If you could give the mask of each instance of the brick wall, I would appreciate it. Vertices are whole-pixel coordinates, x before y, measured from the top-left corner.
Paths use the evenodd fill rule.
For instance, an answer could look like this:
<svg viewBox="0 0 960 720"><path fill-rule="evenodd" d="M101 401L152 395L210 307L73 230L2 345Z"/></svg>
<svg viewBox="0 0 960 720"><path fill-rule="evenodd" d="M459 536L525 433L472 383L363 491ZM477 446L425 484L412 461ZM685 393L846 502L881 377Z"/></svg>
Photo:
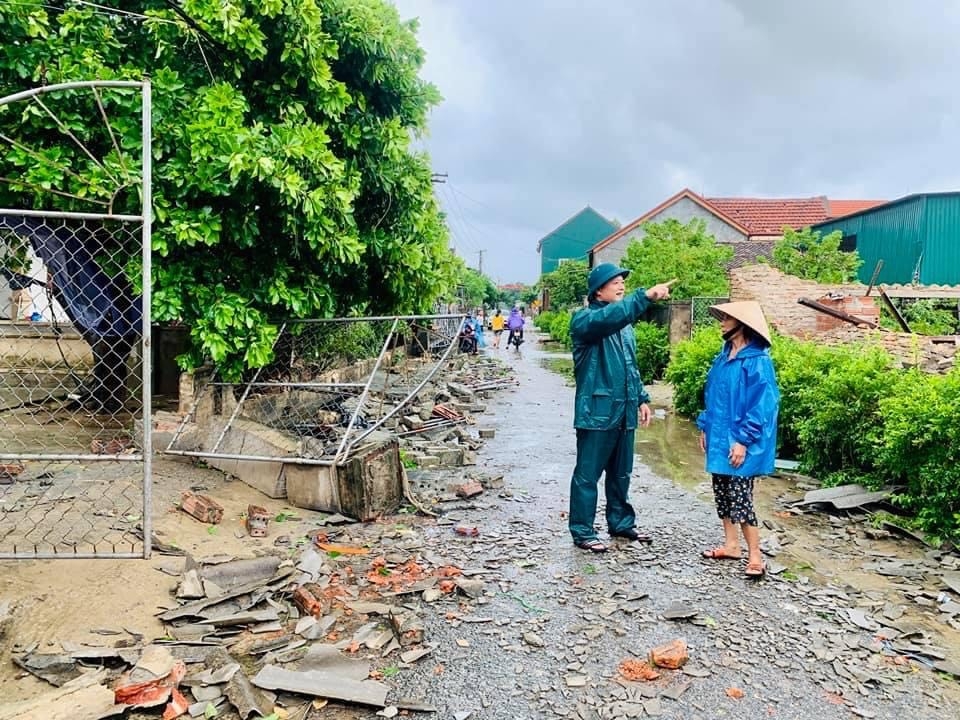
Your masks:
<svg viewBox="0 0 960 720"><path fill-rule="evenodd" d="M771 327L781 334L804 339L815 339L828 343L875 342L893 354L906 367L918 366L932 372L944 372L952 367L957 348L955 343L935 343L927 337L906 333L888 332L859 328L840 320L825 315L798 303L799 298L804 297L837 307L850 314L878 321L880 299L873 294L865 298L866 286L859 283L843 285L826 285L789 276L768 265L752 265L730 270L731 300L755 300L759 302Z"/></svg>

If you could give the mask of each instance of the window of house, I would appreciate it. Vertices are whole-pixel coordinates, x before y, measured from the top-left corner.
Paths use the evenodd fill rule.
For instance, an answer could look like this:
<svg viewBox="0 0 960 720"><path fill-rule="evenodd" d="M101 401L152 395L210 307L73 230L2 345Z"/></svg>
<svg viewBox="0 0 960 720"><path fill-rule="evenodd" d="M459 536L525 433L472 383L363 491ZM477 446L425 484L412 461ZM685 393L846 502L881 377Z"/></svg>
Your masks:
<svg viewBox="0 0 960 720"><path fill-rule="evenodd" d="M844 235L841 240L839 248L842 252L854 252L857 248L857 234L852 234L850 235Z"/></svg>

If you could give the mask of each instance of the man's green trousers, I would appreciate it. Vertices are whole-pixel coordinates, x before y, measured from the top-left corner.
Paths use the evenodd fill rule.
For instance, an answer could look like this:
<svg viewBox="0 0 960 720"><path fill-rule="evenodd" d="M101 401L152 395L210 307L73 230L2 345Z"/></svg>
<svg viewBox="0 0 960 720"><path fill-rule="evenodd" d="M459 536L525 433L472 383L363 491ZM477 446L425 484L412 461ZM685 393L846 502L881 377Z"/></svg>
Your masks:
<svg viewBox="0 0 960 720"><path fill-rule="evenodd" d="M569 519L569 528L575 543L597 538L594 523L598 499L598 484L601 473L605 473L606 519L608 531L614 535L635 528L636 518L635 511L628 501L628 496L634 457L634 430L617 429L610 430L587 430L577 429L577 460L571 481Z"/></svg>

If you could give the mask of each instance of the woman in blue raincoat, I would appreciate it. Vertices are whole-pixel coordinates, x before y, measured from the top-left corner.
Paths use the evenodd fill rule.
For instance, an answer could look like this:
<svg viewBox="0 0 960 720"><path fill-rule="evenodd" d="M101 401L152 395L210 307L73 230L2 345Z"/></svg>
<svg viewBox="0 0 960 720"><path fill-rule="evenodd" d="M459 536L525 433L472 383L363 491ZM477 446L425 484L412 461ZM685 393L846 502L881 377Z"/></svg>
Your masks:
<svg viewBox="0 0 960 720"><path fill-rule="evenodd" d="M697 419L700 435L700 446L706 457L706 471L711 473L717 512L723 523L724 545L703 551L703 557L719 560L741 558L740 532L748 546L748 562L745 573L750 578L762 578L765 568L759 545L759 527L753 503L754 478L774 472L777 420L780 396L773 366L769 353L770 333L760 305L755 300L714 305L709 310L720 322L724 343L707 376L705 395L705 409Z"/></svg>
<svg viewBox="0 0 960 720"><path fill-rule="evenodd" d="M475 315L472 320L474 331L476 337L478 348L482 349L486 347L483 323L478 316Z"/></svg>

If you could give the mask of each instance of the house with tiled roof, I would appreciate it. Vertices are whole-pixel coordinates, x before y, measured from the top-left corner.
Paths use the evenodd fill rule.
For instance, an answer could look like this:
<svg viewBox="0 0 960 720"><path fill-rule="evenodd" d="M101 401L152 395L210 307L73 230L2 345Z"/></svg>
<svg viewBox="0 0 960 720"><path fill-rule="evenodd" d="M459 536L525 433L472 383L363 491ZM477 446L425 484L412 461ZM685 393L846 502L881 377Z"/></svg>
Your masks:
<svg viewBox="0 0 960 720"><path fill-rule="evenodd" d="M764 198L704 197L688 189L684 189L630 223L613 232L592 247L590 251L590 266L605 262L620 263L630 241L643 237L643 225L674 219L685 224L695 219L704 220L708 234L712 234L718 243L729 245L734 251L733 267L754 263L760 257L769 257L774 242L781 237L784 226L798 229L861 211L881 204L885 201L861 200L833 200L822 196L807 198Z"/></svg>

